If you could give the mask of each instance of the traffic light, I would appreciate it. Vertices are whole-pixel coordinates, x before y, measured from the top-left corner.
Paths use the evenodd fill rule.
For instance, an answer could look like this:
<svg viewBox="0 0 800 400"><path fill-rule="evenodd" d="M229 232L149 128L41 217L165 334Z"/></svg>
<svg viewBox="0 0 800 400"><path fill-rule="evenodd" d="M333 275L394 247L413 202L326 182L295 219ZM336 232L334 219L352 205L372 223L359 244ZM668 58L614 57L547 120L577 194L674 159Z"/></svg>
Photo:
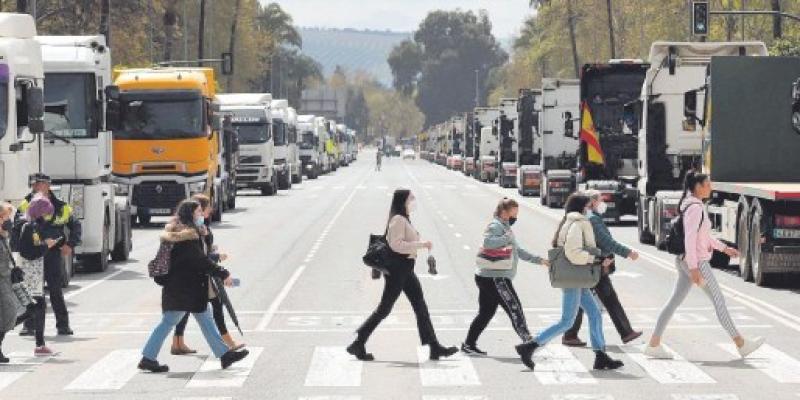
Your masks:
<svg viewBox="0 0 800 400"><path fill-rule="evenodd" d="M692 1L692 31L695 36L706 36L709 32L709 6L708 1Z"/></svg>

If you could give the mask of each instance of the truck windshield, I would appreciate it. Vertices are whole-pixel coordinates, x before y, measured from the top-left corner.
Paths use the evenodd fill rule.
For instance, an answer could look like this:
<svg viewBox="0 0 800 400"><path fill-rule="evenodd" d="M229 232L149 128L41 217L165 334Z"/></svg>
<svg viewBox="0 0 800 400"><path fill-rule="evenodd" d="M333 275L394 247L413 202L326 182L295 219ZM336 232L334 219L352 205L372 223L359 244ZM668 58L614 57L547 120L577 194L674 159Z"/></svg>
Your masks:
<svg viewBox="0 0 800 400"><path fill-rule="evenodd" d="M144 100L123 98L121 110L122 129L114 132L114 138L119 139L158 140L171 139L185 139L205 137L206 133L203 127L204 120L203 115L203 100L199 98L175 99L166 98L162 100L151 98Z"/></svg>
<svg viewBox="0 0 800 400"><path fill-rule="evenodd" d="M258 144L267 142L270 138L269 125L265 123L260 123L256 124L233 124L238 133L239 141L242 144Z"/></svg>
<svg viewBox="0 0 800 400"><path fill-rule="evenodd" d="M302 134L300 146L301 149L310 149L314 148L315 143L315 139L314 134L312 131L304 131Z"/></svg>
<svg viewBox="0 0 800 400"><path fill-rule="evenodd" d="M585 100L588 104L592 114L593 121L598 131L605 132L622 133L623 128L624 110L625 104L635 101L639 97L644 79L644 71L618 71L618 72L598 74L594 79L589 79L585 87ZM630 124L633 121L626 121Z"/></svg>
<svg viewBox="0 0 800 400"><path fill-rule="evenodd" d="M97 136L98 126L98 121L94 121L95 93L95 82L94 75L90 73L46 73L45 78L46 83L44 88L45 104L44 122L46 130L61 136L71 138L93 138Z"/></svg>
<svg viewBox="0 0 800 400"><path fill-rule="evenodd" d="M273 120L274 134L274 142L275 146L282 146L287 145L287 125L280 120Z"/></svg>
<svg viewBox="0 0 800 400"><path fill-rule="evenodd" d="M0 65L0 138L4 137L6 132L7 125L8 119L8 88L7 75L5 78L2 74L2 69L3 65Z"/></svg>

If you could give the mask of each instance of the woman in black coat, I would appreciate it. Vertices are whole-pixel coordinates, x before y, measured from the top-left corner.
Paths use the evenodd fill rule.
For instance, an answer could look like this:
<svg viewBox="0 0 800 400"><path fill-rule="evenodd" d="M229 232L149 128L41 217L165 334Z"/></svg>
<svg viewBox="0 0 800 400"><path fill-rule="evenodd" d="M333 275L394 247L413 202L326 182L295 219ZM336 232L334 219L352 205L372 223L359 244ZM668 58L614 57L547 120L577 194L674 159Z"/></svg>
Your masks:
<svg viewBox="0 0 800 400"><path fill-rule="evenodd" d="M138 366L139 369L155 372L168 372L168 366L157 363L157 356L164 342L175 326L187 312L191 312L197 321L206 340L216 357L220 357L223 369L247 356L248 350L232 351L226 346L217 330L208 307L209 275L225 279L226 286L231 284L230 274L210 260L205 251L201 232L204 222L202 210L198 202L191 200L186 200L179 205L174 222L166 225L161 237L162 244L172 245L169 263L169 273L157 282L162 285L162 320L152 333L142 352L143 357Z"/></svg>

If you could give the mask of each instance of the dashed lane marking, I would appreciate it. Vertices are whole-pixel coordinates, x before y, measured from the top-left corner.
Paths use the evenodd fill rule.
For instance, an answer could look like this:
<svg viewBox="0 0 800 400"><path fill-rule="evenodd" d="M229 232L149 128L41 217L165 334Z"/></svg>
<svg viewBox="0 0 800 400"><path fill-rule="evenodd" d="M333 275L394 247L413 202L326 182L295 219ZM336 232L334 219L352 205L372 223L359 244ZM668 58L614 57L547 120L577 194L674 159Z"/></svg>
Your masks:
<svg viewBox="0 0 800 400"><path fill-rule="evenodd" d="M588 384L597 384L597 381L574 355L566 347L559 345L554 344L544 347L537 353L535 358L536 366L534 373L537 379L544 385L565 385Z"/></svg>
<svg viewBox="0 0 800 400"><path fill-rule="evenodd" d="M662 345L666 350L673 354L674 358L670 360L662 359L652 359L646 356L642 353L640 347L629 346L619 346L623 351L650 375L653 379L662 384L706 384L717 383L714 379L708 375L695 365L688 361L671 349L665 345Z"/></svg>

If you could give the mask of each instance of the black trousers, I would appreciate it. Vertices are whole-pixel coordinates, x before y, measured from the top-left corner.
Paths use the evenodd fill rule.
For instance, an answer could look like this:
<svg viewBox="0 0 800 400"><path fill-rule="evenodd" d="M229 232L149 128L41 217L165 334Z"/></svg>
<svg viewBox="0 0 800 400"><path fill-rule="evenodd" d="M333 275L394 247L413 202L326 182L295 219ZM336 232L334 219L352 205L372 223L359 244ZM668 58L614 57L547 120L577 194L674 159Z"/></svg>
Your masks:
<svg viewBox="0 0 800 400"><path fill-rule="evenodd" d="M228 333L228 330L226 326L224 317L223 306L218 297L208 300L211 304L213 317L217 328L220 334L224 335ZM174 334L177 336L184 336L186 327L190 313L186 313L176 326Z"/></svg>
<svg viewBox="0 0 800 400"><path fill-rule="evenodd" d="M31 318L28 319L31 323L35 338L36 346L39 347L45 345L44 335L45 321L45 301L44 297L35 296L34 298L34 303L28 306L31 308Z"/></svg>
<svg viewBox="0 0 800 400"><path fill-rule="evenodd" d="M528 329L523 308L511 280L507 278L488 278L475 275L475 282L479 290L479 311L470 326L465 344L470 345L475 345L480 335L485 329L495 314L498 306L502 307L510 319L514 330L525 343L532 339Z"/></svg>
<svg viewBox="0 0 800 400"><path fill-rule="evenodd" d="M44 278L47 284L49 299L52 306L56 321L56 329L69 329L69 317L63 292L62 284L63 280L62 267L62 254L57 250L52 251L47 251L44 256ZM24 323L25 330L35 330L33 323L33 317ZM43 305L46 311L46 304Z"/></svg>
<svg viewBox="0 0 800 400"><path fill-rule="evenodd" d="M436 344L438 343L419 280L413 270L415 260L411 259L399 261L390 275L384 275L385 284L382 296L379 304L375 310L357 330L357 341L365 343L377 327L390 313L401 293L405 294L412 306L416 319L420 340L423 345Z"/></svg>
<svg viewBox="0 0 800 400"><path fill-rule="evenodd" d="M624 338L633 332L630 322L619 300L610 278L608 274L603 274L594 291L608 313L613 323L621 338ZM583 310L579 309L575 322L572 328L564 334L564 338L577 338L582 322Z"/></svg>

